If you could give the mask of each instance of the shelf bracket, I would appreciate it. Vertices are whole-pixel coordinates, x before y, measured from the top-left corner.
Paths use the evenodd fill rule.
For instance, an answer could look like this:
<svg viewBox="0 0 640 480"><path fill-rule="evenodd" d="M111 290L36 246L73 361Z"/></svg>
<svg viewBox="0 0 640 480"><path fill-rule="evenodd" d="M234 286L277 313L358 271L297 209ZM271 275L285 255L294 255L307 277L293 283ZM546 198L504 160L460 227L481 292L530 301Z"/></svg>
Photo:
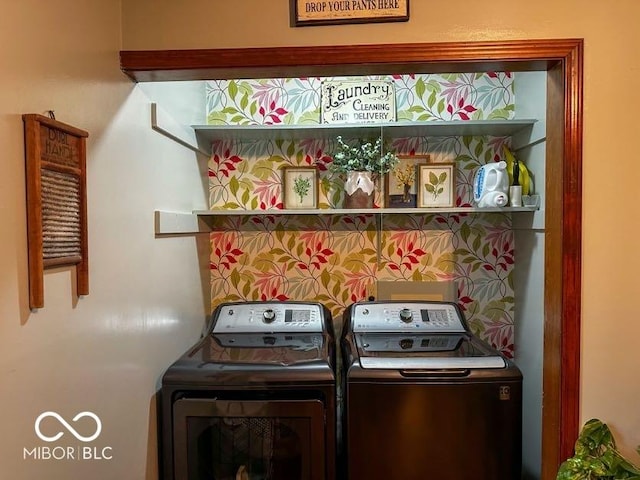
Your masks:
<svg viewBox="0 0 640 480"><path fill-rule="evenodd" d="M211 231L204 221L195 214L191 213L186 213L159 211L155 211L155 232L156 236L171 235L189 235L203 233L207 233Z"/></svg>
<svg viewBox="0 0 640 480"><path fill-rule="evenodd" d="M153 130L196 152L209 157L211 156L211 151L200 148L195 131L190 127L185 127L177 122L167 113L163 110L155 103L151 103L151 126Z"/></svg>
<svg viewBox="0 0 640 480"><path fill-rule="evenodd" d="M524 150L545 142L546 140L546 136L545 136L535 140L534 140L522 145L520 145L513 150L514 153L518 153Z"/></svg>

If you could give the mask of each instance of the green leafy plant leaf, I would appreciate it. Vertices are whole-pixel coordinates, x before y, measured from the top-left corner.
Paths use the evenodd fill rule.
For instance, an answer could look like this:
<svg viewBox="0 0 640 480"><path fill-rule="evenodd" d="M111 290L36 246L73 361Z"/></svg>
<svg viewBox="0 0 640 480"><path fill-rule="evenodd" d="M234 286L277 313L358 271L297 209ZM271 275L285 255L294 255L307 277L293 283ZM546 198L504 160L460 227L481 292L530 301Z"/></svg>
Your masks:
<svg viewBox="0 0 640 480"><path fill-rule="evenodd" d="M244 190L241 200L243 205L247 205L249 203L250 197L249 190Z"/></svg>
<svg viewBox="0 0 640 480"><path fill-rule="evenodd" d="M436 93L434 89L430 95L427 102L428 107L432 109L435 104L436 100Z"/></svg>
<svg viewBox="0 0 640 480"><path fill-rule="evenodd" d="M236 82L232 80L229 84L229 94L230 98L234 99L238 93L238 86Z"/></svg>
<svg viewBox="0 0 640 480"><path fill-rule="evenodd" d="M562 463L557 474L556 480L599 480L612 479L616 480L623 479L640 479L640 468L629 461L617 449L615 440L608 426L598 419L591 419L585 423L576 442L574 450L575 455Z"/></svg>
<svg viewBox="0 0 640 480"><path fill-rule="evenodd" d="M229 186L231 193L235 196L237 193L239 189L239 182L237 178L232 176L229 182Z"/></svg>
<svg viewBox="0 0 640 480"><path fill-rule="evenodd" d="M426 90L426 86L423 79L419 78L415 86L418 97L422 98Z"/></svg>

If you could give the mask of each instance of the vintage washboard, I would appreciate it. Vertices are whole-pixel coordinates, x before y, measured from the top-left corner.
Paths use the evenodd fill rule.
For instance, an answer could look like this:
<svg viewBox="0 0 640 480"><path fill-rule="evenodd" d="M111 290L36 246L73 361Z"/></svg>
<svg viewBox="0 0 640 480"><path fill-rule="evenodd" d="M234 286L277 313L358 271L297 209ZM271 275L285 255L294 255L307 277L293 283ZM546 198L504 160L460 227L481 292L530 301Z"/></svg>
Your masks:
<svg viewBox="0 0 640 480"><path fill-rule="evenodd" d="M86 188L86 139L89 133L44 116L36 114L24 114L23 118L25 130L26 178L29 276L29 295L30 309L44 307L44 268L71 265L76 265L77 295L89 294L88 269Z"/></svg>

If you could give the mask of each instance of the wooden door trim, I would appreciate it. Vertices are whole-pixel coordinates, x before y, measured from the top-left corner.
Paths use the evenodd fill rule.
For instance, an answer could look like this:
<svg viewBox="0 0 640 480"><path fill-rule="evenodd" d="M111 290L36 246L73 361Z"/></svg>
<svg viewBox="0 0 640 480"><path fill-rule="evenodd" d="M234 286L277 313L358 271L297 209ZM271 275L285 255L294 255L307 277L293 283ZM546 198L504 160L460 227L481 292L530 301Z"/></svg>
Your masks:
<svg viewBox="0 0 640 480"><path fill-rule="evenodd" d="M120 51L121 69L135 81L154 81L337 75L462 72L479 71L547 71L549 82L556 82L557 96L548 106L548 117L554 119L562 135L548 135L551 139L547 148L547 171L555 173L561 182L548 181L549 193L546 200L545 301L545 335L543 379L543 479L553 479L559 463L572 454L579 427L580 324L581 318L582 154L583 76L583 39L544 39L495 42L418 43L338 46L281 47L195 50Z"/></svg>
<svg viewBox="0 0 640 480"><path fill-rule="evenodd" d="M551 64L564 60L581 40L532 40L501 42L467 42L382 44L339 46L284 47L221 49L164 50L120 51L120 61L122 70L135 81L199 80L238 78L260 78L318 74L407 73L420 73L488 71L510 70L514 71L547 70Z"/></svg>

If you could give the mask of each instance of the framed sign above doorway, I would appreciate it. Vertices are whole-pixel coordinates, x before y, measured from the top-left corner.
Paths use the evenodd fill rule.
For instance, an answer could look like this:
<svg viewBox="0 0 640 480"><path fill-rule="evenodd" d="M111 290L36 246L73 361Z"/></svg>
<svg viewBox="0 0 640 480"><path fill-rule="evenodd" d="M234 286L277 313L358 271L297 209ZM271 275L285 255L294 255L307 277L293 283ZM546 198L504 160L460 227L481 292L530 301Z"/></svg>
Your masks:
<svg viewBox="0 0 640 480"><path fill-rule="evenodd" d="M291 27L320 25L357 23L394 22L409 21L409 0L290 0L290 11Z"/></svg>

